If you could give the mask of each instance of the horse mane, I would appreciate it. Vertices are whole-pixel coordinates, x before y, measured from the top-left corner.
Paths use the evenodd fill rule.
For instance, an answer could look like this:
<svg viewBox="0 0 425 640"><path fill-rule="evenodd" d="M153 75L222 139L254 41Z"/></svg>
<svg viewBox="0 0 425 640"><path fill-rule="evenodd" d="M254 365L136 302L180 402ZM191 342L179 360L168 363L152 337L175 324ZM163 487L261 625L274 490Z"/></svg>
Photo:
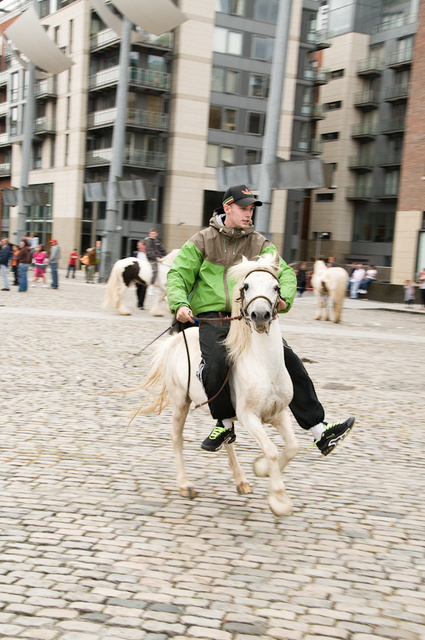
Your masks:
<svg viewBox="0 0 425 640"><path fill-rule="evenodd" d="M176 257L180 250L181 249L174 249L171 251L163 258L161 263L166 266L171 267Z"/></svg>
<svg viewBox="0 0 425 640"><path fill-rule="evenodd" d="M232 316L240 316L241 312L240 289L245 279L249 273L258 270L267 271L276 277L279 269L279 258L277 253L273 252L259 257L255 260L249 260L244 257L240 263L232 267L229 271L229 278L235 282L233 289L232 300ZM234 362L251 344L252 329L245 321L230 321L230 327L229 332L224 342L227 350L230 361Z"/></svg>

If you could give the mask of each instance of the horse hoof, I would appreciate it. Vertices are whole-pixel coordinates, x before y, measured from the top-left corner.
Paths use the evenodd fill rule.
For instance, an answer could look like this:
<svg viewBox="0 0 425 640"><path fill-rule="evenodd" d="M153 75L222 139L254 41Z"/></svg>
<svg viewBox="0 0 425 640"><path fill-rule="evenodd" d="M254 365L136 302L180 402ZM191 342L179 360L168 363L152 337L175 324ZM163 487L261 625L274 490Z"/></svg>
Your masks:
<svg viewBox="0 0 425 640"><path fill-rule="evenodd" d="M269 473L269 469L268 462L265 457L259 456L254 462L253 469L254 467L254 472L257 477L268 477Z"/></svg>
<svg viewBox="0 0 425 640"><path fill-rule="evenodd" d="M274 515L277 517L290 516L293 512L293 506L291 501L289 497L285 494L284 498L280 500L273 497L269 497L269 506Z"/></svg>
<svg viewBox="0 0 425 640"><path fill-rule="evenodd" d="M128 316L132 315L130 311L121 311L118 313L122 316Z"/></svg>
<svg viewBox="0 0 425 640"><path fill-rule="evenodd" d="M239 495L251 494L254 492L253 491L249 483L247 482L241 482L236 488Z"/></svg>
<svg viewBox="0 0 425 640"><path fill-rule="evenodd" d="M184 498L186 498L190 500L194 499L196 497L197 493L194 487L192 486L186 486L188 487L184 487L180 488L180 495Z"/></svg>

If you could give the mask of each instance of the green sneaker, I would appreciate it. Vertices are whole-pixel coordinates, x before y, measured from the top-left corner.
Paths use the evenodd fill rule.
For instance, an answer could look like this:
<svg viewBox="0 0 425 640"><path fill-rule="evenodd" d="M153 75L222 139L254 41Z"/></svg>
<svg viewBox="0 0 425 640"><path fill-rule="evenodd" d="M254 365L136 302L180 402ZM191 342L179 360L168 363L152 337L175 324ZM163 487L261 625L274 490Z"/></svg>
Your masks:
<svg viewBox="0 0 425 640"><path fill-rule="evenodd" d="M355 417L350 417L350 418L340 423L327 423L321 438L315 444L320 450L322 454L326 456L334 450L338 443L348 435L352 428L355 422Z"/></svg>
<svg viewBox="0 0 425 640"><path fill-rule="evenodd" d="M233 423L231 428L227 429L219 419L216 425L208 437L202 442L201 447L204 450L211 452L215 452L221 449L224 444L228 444L233 443L236 439Z"/></svg>

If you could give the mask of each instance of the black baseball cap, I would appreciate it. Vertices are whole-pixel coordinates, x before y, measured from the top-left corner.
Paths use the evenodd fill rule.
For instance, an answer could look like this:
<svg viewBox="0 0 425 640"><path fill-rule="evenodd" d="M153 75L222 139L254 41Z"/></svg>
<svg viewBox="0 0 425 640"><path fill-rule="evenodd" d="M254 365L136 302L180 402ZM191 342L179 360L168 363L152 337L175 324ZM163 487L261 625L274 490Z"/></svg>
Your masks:
<svg viewBox="0 0 425 640"><path fill-rule="evenodd" d="M243 185L237 185L228 188L224 195L222 205L235 203L242 207L253 203L257 206L262 206L263 203L257 199L257 198L247 186Z"/></svg>

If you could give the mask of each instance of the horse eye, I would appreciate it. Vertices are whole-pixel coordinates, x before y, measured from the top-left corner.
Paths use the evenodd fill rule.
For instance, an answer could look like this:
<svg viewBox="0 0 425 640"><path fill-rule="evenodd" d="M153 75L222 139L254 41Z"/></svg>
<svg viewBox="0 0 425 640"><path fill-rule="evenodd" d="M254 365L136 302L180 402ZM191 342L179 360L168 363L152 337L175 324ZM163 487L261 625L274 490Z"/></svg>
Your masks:
<svg viewBox="0 0 425 640"><path fill-rule="evenodd" d="M279 295L281 290L281 289L279 285L277 285L275 286L275 290Z"/></svg>
<svg viewBox="0 0 425 640"><path fill-rule="evenodd" d="M244 283L242 289L245 291L247 291L249 287L248 283Z"/></svg>

